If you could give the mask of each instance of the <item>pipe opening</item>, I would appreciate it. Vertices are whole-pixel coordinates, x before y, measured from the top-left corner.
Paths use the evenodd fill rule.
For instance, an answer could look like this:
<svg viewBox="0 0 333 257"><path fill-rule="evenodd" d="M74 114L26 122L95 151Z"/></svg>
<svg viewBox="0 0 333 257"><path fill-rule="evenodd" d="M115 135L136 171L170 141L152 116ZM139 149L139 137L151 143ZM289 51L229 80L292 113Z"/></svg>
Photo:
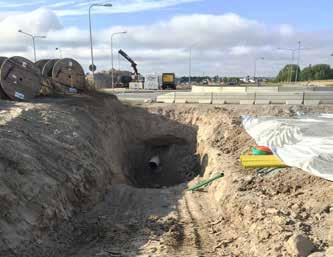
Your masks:
<svg viewBox="0 0 333 257"><path fill-rule="evenodd" d="M160 164L160 160L159 156L155 156L151 158L149 162L149 167L153 170L155 170L159 168Z"/></svg>
<svg viewBox="0 0 333 257"><path fill-rule="evenodd" d="M161 137L148 140L135 145L129 155L134 157L129 159L131 160L129 174L129 179L133 185L137 187L154 188L158 188L168 186L172 186L190 181L199 174L201 169L200 162L200 156L196 155L196 151L193 142L188 142L181 138L174 136L161 136Z"/></svg>

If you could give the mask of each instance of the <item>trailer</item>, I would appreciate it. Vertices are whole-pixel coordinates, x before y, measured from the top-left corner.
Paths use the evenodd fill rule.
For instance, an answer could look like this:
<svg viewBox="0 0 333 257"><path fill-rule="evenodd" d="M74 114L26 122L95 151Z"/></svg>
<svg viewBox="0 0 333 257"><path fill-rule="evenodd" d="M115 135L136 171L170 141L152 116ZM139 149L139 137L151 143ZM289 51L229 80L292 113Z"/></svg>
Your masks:
<svg viewBox="0 0 333 257"><path fill-rule="evenodd" d="M145 78L144 89L149 90L159 90L161 87L161 81L160 76L152 74L148 75L146 75Z"/></svg>

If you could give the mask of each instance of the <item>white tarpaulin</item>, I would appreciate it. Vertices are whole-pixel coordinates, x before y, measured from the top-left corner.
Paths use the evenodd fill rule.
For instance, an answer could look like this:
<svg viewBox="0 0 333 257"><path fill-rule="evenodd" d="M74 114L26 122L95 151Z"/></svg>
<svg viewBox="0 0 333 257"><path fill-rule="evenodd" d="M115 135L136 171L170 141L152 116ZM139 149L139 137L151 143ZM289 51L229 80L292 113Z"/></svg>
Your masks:
<svg viewBox="0 0 333 257"><path fill-rule="evenodd" d="M270 147L275 154L288 166L297 167L314 175L333 181L333 114L319 114L315 116L302 116L295 118L262 117L258 118L247 116L243 118L243 125L250 136L254 138L257 144Z"/></svg>

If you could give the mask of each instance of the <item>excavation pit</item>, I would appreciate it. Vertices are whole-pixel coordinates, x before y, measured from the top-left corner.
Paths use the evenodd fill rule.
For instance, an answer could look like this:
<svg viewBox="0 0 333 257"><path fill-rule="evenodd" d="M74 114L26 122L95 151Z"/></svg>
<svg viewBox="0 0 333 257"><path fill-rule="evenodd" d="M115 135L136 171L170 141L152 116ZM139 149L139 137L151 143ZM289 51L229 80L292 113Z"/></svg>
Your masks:
<svg viewBox="0 0 333 257"><path fill-rule="evenodd" d="M143 142L132 147L129 155L131 164L129 173L131 184L136 187L155 188L172 186L186 182L191 180L200 173L200 156L193 151L193 143L179 137L170 135L147 139Z"/></svg>

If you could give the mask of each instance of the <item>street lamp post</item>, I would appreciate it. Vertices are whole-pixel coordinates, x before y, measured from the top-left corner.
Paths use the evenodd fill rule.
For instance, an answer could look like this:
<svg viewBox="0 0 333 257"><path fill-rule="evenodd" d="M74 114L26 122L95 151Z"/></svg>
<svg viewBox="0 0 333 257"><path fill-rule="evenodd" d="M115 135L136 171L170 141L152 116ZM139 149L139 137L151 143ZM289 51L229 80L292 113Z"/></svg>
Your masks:
<svg viewBox="0 0 333 257"><path fill-rule="evenodd" d="M189 50L189 86L191 86L191 79L192 65L192 47L194 46L191 46Z"/></svg>
<svg viewBox="0 0 333 257"><path fill-rule="evenodd" d="M189 87L191 84L192 68L192 48L198 44L199 43L194 43L196 44L192 44L189 48L189 78L188 83L189 81Z"/></svg>
<svg viewBox="0 0 333 257"><path fill-rule="evenodd" d="M100 6L103 7L112 7L112 4L108 3L104 3L106 4L94 4L90 5L89 10L89 21L90 39L91 57L91 68L93 79L94 82L94 78L95 68L94 61L93 44L92 31L91 14L91 9L94 7Z"/></svg>
<svg viewBox="0 0 333 257"><path fill-rule="evenodd" d="M37 61L36 52L36 47L35 40L38 38L44 39L47 37L45 36L39 36L28 33L21 30L18 31L18 32L28 36L32 38L33 46L34 55L34 59L35 63Z"/></svg>
<svg viewBox="0 0 333 257"><path fill-rule="evenodd" d="M262 60L266 59L263 57L259 57L261 58L255 58L254 69L254 80L256 80L257 66L257 62L258 60Z"/></svg>
<svg viewBox="0 0 333 257"><path fill-rule="evenodd" d="M294 64L295 54L298 50L297 65L298 66L297 68L295 76L295 82L297 82L299 76L299 72L298 67L300 66L301 52L301 51L305 50L309 50L312 48L302 48L301 45L302 42L300 41L298 41L298 48L294 49L288 48L278 48L278 50L291 51L292 55L292 64ZM293 68L291 65L290 78L290 82L292 82L292 74Z"/></svg>
<svg viewBox="0 0 333 257"><path fill-rule="evenodd" d="M283 48L278 48L278 50L289 51L290 51L292 55L291 60L291 66L289 72L290 75L289 76L290 80L289 78L289 81L292 82L292 78L293 66L292 66L294 63L295 56L295 52L298 50L300 51L302 49L297 49Z"/></svg>
<svg viewBox="0 0 333 257"><path fill-rule="evenodd" d="M111 57L112 69L111 71L112 75L111 73L112 79L112 89L114 89L114 65L113 50L113 37L116 35L122 34L126 34L127 32L128 31L123 31L121 32L116 32L111 35Z"/></svg>
<svg viewBox="0 0 333 257"><path fill-rule="evenodd" d="M298 80L298 74L299 76L298 72L299 70L298 68L300 65L300 57L301 53L300 55L301 49L301 41L298 41L298 52L297 65L298 67L296 69L295 82L299 81Z"/></svg>

